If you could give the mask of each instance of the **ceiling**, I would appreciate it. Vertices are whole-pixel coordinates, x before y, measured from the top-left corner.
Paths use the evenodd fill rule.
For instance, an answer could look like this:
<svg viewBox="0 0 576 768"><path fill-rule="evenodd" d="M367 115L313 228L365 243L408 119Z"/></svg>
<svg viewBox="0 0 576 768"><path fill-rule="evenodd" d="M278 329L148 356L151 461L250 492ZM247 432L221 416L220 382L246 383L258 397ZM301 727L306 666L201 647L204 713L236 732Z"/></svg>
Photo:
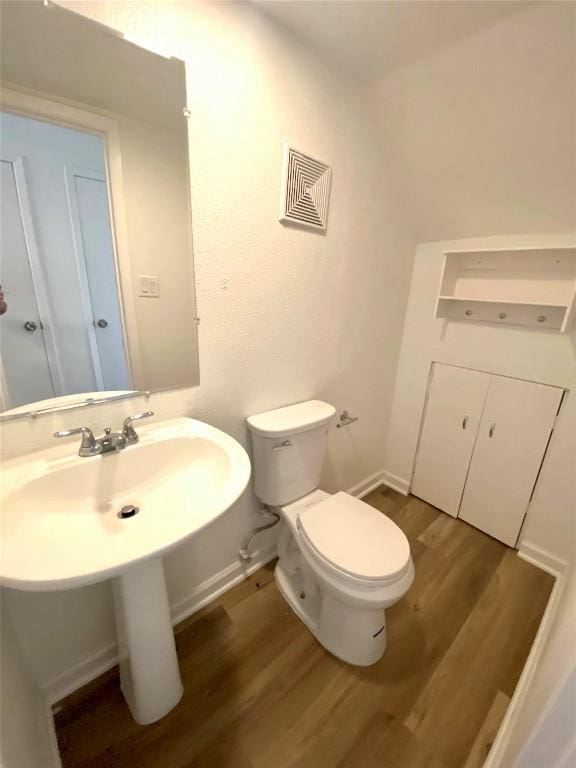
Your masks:
<svg viewBox="0 0 576 768"><path fill-rule="evenodd" d="M300 37L322 51L325 55L362 79L371 80L386 76L391 72L437 52L456 43L460 40L498 23L511 14L522 11L535 3L522 0L307 0L255 0L258 7Z"/></svg>

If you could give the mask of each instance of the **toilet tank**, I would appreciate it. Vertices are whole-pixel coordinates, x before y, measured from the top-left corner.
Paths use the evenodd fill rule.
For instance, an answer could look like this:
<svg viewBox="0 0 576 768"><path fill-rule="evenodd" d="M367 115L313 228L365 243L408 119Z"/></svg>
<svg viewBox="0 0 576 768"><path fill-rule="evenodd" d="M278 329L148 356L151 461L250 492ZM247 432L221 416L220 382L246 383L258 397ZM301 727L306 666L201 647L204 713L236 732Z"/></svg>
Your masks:
<svg viewBox="0 0 576 768"><path fill-rule="evenodd" d="M321 401L312 400L250 416L247 420L253 448L254 490L259 499L266 504L273 506L281 506L304 496L319 487L321 470L324 458L328 428L335 415L335 407Z"/></svg>

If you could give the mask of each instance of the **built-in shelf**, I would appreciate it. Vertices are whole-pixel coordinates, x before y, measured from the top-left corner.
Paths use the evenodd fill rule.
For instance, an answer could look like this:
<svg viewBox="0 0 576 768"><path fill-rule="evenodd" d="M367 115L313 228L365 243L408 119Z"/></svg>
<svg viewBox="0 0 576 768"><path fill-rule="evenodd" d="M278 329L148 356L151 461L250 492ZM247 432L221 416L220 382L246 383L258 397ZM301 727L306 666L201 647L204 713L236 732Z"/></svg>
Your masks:
<svg viewBox="0 0 576 768"><path fill-rule="evenodd" d="M574 313L576 293L576 246L550 249L531 248L479 251L454 251L445 253L435 316L452 320L484 322L545 328L562 332L569 328Z"/></svg>

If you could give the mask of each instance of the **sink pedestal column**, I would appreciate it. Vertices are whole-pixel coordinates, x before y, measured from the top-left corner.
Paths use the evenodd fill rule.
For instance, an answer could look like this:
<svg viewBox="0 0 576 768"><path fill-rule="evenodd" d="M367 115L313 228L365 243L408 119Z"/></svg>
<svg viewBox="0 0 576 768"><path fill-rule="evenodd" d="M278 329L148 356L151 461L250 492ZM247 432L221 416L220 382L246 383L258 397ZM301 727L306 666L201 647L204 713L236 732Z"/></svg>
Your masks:
<svg viewBox="0 0 576 768"><path fill-rule="evenodd" d="M161 559L150 559L129 568L114 580L114 599L119 648L121 688L135 721L143 725L151 723L161 718L177 705L182 695L183 689L179 671L162 561Z"/></svg>

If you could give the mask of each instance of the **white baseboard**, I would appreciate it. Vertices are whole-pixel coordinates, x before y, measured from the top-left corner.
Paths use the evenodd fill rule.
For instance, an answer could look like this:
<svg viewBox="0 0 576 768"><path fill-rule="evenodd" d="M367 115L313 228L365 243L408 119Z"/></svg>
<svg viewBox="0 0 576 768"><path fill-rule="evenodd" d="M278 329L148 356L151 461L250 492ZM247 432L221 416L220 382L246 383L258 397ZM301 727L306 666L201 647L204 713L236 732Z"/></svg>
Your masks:
<svg viewBox="0 0 576 768"><path fill-rule="evenodd" d="M106 672L118 663L117 647L115 643L102 647L76 664L58 675L48 682L41 686L41 690L45 696L49 706L51 706Z"/></svg>
<svg viewBox="0 0 576 768"><path fill-rule="evenodd" d="M385 485L406 496L408 495L410 487L410 481L403 478L390 472L383 470L382 475L382 481Z"/></svg>
<svg viewBox="0 0 576 768"><path fill-rule="evenodd" d="M510 768L509 759L505 765L503 761L513 731L519 718L524 705L530 694L530 687L532 683L554 620L560 599L566 581L565 574L556 575L556 580L548 601L545 611L527 659L507 710L483 767L484 768ZM540 567L537 562L519 552L520 556ZM538 546L531 549L539 550ZM548 570L545 566L542 570Z"/></svg>
<svg viewBox="0 0 576 768"><path fill-rule="evenodd" d="M178 624L216 599L275 558L277 553L276 544L260 550L255 551L249 564L237 561L200 584L187 596L175 604L171 609L173 626Z"/></svg>
<svg viewBox="0 0 576 768"><path fill-rule="evenodd" d="M556 556L547 550L529 542L521 542L519 546L518 555L525 560L556 577L562 576L566 570L568 566L567 562Z"/></svg>
<svg viewBox="0 0 576 768"><path fill-rule="evenodd" d="M51 706L46 697L40 689L37 689L37 702L36 711L38 727L38 735L41 741L42 747L42 768L62 768L62 764L58 746L54 720Z"/></svg>
<svg viewBox="0 0 576 768"><path fill-rule="evenodd" d="M383 470L380 470L366 478L349 489L346 492L351 495L360 498L362 498L376 488L384 483L384 474Z"/></svg>
<svg viewBox="0 0 576 768"><path fill-rule="evenodd" d="M252 561L248 564L235 562L195 587L189 595L177 602L171 607L172 623L176 625L214 600L276 557L276 546L255 551ZM41 690L50 707L54 704L98 677L118 664L117 647L115 643L101 648L71 668L62 673L43 686Z"/></svg>

